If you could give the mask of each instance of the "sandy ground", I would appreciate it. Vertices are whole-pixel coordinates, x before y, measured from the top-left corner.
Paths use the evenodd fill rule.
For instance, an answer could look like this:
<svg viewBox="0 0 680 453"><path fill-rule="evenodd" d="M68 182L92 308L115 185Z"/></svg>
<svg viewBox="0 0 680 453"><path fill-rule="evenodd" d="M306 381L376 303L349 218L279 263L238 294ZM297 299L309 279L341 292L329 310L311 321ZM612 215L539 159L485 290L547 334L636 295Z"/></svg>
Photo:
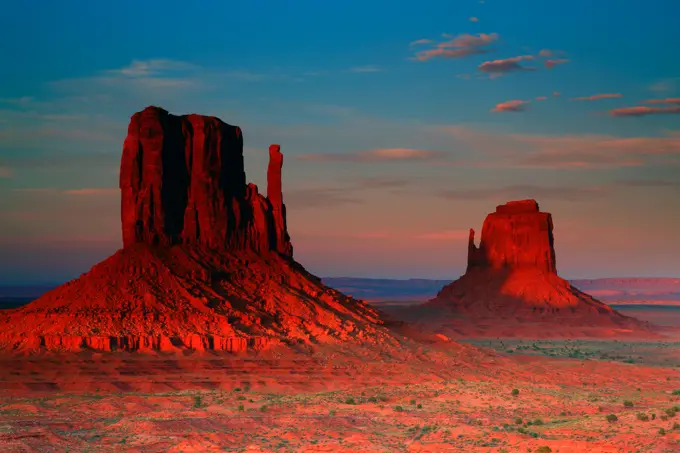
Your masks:
<svg viewBox="0 0 680 453"><path fill-rule="evenodd" d="M382 351L317 350L306 355L272 351L261 357L238 357L209 354L184 355L94 354L31 356L0 359L0 451L5 452L325 452L623 452L680 452L680 412L676 417L675 405L680 411L680 350L677 343L648 343L642 354L640 345L611 341L539 343L537 352L530 341L511 343L506 340L487 341L485 349L457 344L420 346L401 358ZM625 363L626 351L639 351L633 363ZM606 416L614 414L618 420L609 422ZM576 349L583 353L556 354Z"/></svg>

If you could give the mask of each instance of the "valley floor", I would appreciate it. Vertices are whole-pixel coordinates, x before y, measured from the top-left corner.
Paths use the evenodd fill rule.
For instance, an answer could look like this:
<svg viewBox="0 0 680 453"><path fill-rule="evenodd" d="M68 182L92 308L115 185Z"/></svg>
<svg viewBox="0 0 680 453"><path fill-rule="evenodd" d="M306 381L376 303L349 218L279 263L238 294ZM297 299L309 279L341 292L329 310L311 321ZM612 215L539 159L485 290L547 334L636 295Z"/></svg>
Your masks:
<svg viewBox="0 0 680 453"><path fill-rule="evenodd" d="M266 358L227 358L215 355L155 356L144 358L130 354L33 356L0 359L0 451L7 452L310 452L561 452L680 452L680 408L680 373L677 343L626 344L614 341L548 342L484 340L483 346L496 348L499 353L458 344L422 347L402 360L391 358L381 361L357 353L350 359L336 351L316 351L305 359L274 354ZM632 355L633 364L618 357Z"/></svg>

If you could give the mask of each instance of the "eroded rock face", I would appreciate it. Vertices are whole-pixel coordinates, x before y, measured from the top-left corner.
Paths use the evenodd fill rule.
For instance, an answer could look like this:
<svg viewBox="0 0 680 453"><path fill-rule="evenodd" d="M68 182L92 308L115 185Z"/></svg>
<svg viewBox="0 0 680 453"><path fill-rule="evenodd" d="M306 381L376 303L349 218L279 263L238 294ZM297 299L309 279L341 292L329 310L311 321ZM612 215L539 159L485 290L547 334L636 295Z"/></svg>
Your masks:
<svg viewBox="0 0 680 453"><path fill-rule="evenodd" d="M483 225L480 245L478 249L474 243L474 230L471 230L468 252L468 270L476 267L503 270L509 270L530 268L539 270L544 272L556 274L556 263L554 247L552 215L548 213L540 212L538 204L535 200L510 201L503 205L497 206L496 211L487 216Z"/></svg>
<svg viewBox="0 0 680 453"><path fill-rule="evenodd" d="M160 108L148 107L132 116L124 144L120 175L122 232L124 247L140 242L152 245L167 245L182 244L205 247L216 250L232 250L249 249L261 252L277 251L287 256L292 256L292 246L286 229L285 214L281 188L281 169L284 159L277 144L270 149L271 160L268 173L270 199L259 194L255 185L246 185L243 156L243 136L240 128L225 123L218 118L198 115L175 116Z"/></svg>

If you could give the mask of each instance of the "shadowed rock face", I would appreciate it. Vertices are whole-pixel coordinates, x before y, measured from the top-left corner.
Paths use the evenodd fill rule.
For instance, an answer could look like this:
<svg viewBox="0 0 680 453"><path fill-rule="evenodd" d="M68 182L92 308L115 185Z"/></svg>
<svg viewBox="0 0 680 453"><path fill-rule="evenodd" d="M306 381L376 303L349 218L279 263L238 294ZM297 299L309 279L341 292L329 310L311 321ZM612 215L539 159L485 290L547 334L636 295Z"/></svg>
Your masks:
<svg viewBox="0 0 680 453"><path fill-rule="evenodd" d="M538 203L534 200L513 201L497 207L495 212L488 215L485 220L482 231L482 236L479 248L474 245L474 230L470 229L470 238L468 252L468 271L473 268L486 268L498 270L534 269L549 273L556 274L556 265L553 235L553 226L551 214L539 211Z"/></svg>
<svg viewBox="0 0 680 453"><path fill-rule="evenodd" d="M281 173L283 158L278 145L271 145L268 177L268 198L259 194L255 185L246 185L243 156L243 136L240 128L226 124L217 118L198 115L175 116L158 107L149 107L132 116L124 144L120 173L122 233L124 247L140 242L155 245L171 245L182 244L205 247L216 250L234 250L249 249L261 252L276 251L292 258L292 246L286 229L285 208L282 200Z"/></svg>

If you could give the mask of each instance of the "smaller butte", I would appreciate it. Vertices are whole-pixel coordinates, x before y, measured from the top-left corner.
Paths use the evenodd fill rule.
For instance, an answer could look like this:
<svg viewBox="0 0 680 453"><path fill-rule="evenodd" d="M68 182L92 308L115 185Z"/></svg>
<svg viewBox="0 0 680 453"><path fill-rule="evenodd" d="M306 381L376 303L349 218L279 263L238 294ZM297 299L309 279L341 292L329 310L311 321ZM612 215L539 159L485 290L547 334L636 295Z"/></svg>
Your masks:
<svg viewBox="0 0 680 453"><path fill-rule="evenodd" d="M494 324L500 320L503 325L500 330L494 328L492 334L514 336L516 332L509 326L516 324L520 326L538 322L549 334L557 334L562 327L593 327L608 335L617 332L648 331L648 325L624 315L576 288L557 274L552 214L540 211L536 200L518 200L497 206L495 212L488 214L484 222L479 246L475 245L475 231L470 229L466 272L463 276L442 288L435 298L411 311L410 315L441 330L446 325L459 332L481 332L477 327L482 323ZM451 315L442 316L442 310Z"/></svg>

